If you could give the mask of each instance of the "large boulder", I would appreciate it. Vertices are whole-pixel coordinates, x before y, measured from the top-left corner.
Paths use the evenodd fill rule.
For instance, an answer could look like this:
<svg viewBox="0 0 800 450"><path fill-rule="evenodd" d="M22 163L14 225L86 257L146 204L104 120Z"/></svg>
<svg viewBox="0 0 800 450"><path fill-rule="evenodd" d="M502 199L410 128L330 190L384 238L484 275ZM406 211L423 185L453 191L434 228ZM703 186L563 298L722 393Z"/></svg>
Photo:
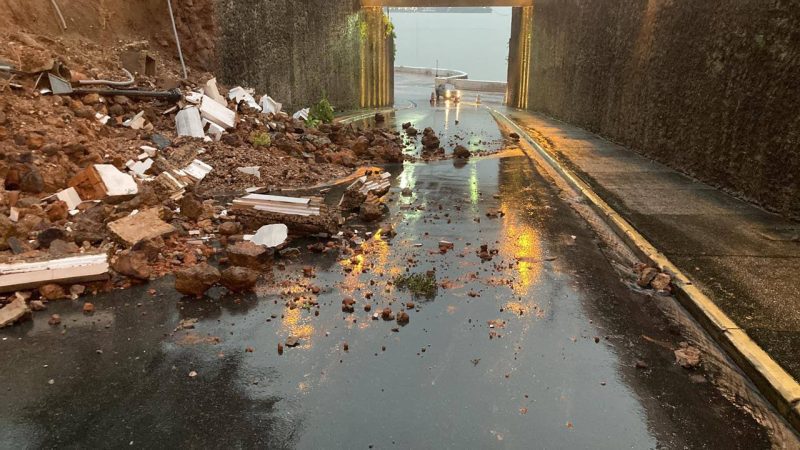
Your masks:
<svg viewBox="0 0 800 450"><path fill-rule="evenodd" d="M111 265L113 270L127 277L143 280L148 280L151 275L151 269L148 263L147 255L141 251L133 251L127 250L117 254Z"/></svg>
<svg viewBox="0 0 800 450"><path fill-rule="evenodd" d="M181 270L175 273L176 278L175 283L175 289L179 292L185 295L192 295L196 297L201 297L220 280L221 276L220 272L215 268L206 263L202 263L190 268Z"/></svg>
<svg viewBox="0 0 800 450"><path fill-rule="evenodd" d="M228 246L226 251L229 263L234 266L245 267L256 270L260 270L269 261L270 251L265 247L248 241L244 241Z"/></svg>
<svg viewBox="0 0 800 450"><path fill-rule="evenodd" d="M251 268L235 266L223 270L221 274L221 284L231 291L235 292L239 292L252 290L255 286L260 272Z"/></svg>

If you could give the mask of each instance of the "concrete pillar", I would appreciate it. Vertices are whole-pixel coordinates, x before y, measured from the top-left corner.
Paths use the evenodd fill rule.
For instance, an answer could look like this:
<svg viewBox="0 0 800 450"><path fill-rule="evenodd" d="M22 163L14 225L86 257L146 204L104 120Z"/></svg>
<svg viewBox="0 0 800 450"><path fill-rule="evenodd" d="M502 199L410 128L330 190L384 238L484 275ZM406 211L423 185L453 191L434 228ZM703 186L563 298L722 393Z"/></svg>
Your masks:
<svg viewBox="0 0 800 450"><path fill-rule="evenodd" d="M361 62L361 81L360 106L365 109L393 105L394 75L394 38L388 27L389 23L380 7L365 7L362 11L361 35L362 41L360 48L361 52L360 58Z"/></svg>

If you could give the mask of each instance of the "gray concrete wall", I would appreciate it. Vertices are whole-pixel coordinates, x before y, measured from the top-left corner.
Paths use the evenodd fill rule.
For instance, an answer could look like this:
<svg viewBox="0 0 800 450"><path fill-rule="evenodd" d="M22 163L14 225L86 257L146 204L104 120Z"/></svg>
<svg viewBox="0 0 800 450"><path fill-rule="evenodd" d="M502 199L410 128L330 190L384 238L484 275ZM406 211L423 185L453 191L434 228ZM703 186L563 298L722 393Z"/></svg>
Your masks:
<svg viewBox="0 0 800 450"><path fill-rule="evenodd" d="M787 215L800 216L800 91L798 87L800 64L800 2L792 0L536 0L533 14L531 40L532 50L527 107L587 128L691 175L724 188Z"/></svg>
<svg viewBox="0 0 800 450"><path fill-rule="evenodd" d="M215 0L217 31L216 55L218 76L225 84L250 86L267 93L293 110L316 103L325 93L336 108L342 110L387 104L392 100L390 96L368 95L366 104L364 92L380 85L383 92L389 89L391 69L382 70L383 65L373 64L373 60L383 60L391 53L392 60L386 62L387 67L393 68L393 38L375 29L383 24L371 15L375 13L362 9L360 0L307 0L300 2L289 0ZM377 51L381 51L381 59L375 56Z"/></svg>

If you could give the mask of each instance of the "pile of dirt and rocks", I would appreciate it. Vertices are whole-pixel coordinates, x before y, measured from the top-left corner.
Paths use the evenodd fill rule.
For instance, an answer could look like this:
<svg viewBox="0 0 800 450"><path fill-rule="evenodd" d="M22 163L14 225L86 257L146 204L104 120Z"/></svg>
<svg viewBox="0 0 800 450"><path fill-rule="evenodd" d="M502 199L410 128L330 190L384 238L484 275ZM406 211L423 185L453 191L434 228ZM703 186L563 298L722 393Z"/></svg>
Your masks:
<svg viewBox="0 0 800 450"><path fill-rule="evenodd" d="M274 255L281 255L291 238L303 235L337 237L347 213L359 214L366 220L379 220L384 211L381 198L388 190L387 174L381 170L357 171L360 165L403 162L401 134L374 129L361 130L349 125L308 121L308 109L287 115L276 100L241 87L229 90L217 85L211 74L193 71L189 79L182 78L173 62L161 65L157 74L150 69L153 58L148 42L134 42L111 48L113 54L127 55L118 61L90 43L77 50L59 41L17 33L0 53L0 306L0 327L25 318L49 301L122 288L170 273L176 273L178 291L198 296L217 283L233 291L250 289ZM319 197L286 197L272 194L286 188L329 184L342 177L349 180L346 206L324 205ZM221 260L230 264L221 272L207 262L226 246Z"/></svg>

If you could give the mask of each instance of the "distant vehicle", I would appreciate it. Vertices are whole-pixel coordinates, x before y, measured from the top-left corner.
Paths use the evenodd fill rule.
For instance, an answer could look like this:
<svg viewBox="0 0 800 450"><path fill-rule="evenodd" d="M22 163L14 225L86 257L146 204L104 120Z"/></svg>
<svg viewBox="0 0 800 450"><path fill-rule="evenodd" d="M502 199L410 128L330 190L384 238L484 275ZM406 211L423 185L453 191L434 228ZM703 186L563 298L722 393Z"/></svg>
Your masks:
<svg viewBox="0 0 800 450"><path fill-rule="evenodd" d="M455 86L449 83L439 84L436 88L436 94L437 100L443 98L446 100L452 100L458 102L461 97L461 93L455 87Z"/></svg>

